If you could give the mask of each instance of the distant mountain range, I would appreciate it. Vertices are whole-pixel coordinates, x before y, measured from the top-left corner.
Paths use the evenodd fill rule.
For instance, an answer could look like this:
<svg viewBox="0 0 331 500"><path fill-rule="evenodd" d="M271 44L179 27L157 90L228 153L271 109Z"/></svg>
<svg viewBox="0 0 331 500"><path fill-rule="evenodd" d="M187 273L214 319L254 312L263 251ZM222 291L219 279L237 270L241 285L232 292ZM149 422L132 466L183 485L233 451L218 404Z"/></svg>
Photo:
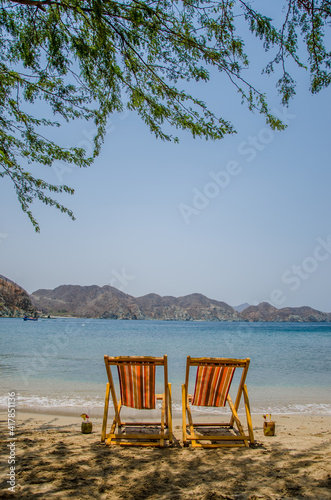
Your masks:
<svg viewBox="0 0 331 500"><path fill-rule="evenodd" d="M331 313L324 313L308 307L288 308L278 309L265 302L254 307L244 303L234 308L223 302L211 299L201 294L196 293L181 297L166 296L162 297L153 293L137 298L127 294L111 286L95 286L62 285L52 290L41 289L34 292L30 295L21 287L7 278L0 275L0 317L22 317L26 315L31 316L37 311L40 316L63 316L89 318L141 320L221 321L244 321L257 322L261 321L284 322L331 322Z"/></svg>
<svg viewBox="0 0 331 500"><path fill-rule="evenodd" d="M60 315L90 318L122 319L135 320L174 320L197 321L265 321L292 322L331 322L331 313L324 313L309 307L287 308L278 309L265 302L255 306L243 304L235 309L224 302L210 299L203 295L196 293L181 297L166 296L162 297L153 293L136 298L110 286L91 286L63 285L51 290L38 290L32 293L31 298L32 304L45 315Z"/></svg>
<svg viewBox="0 0 331 500"><path fill-rule="evenodd" d="M247 303L244 303L237 306L234 306L234 308L237 312L241 312L245 309L251 305Z"/></svg>
<svg viewBox="0 0 331 500"><path fill-rule="evenodd" d="M93 318L120 319L142 320L146 319L163 320L194 320L217 321L240 321L238 313L230 306L225 303L210 299L200 294L193 294L177 298L172 296L162 297L156 294L150 294L136 298L130 295L126 294L111 286L82 286L64 285L51 290L37 290L31 295L31 299L36 308L44 314L59 315Z"/></svg>

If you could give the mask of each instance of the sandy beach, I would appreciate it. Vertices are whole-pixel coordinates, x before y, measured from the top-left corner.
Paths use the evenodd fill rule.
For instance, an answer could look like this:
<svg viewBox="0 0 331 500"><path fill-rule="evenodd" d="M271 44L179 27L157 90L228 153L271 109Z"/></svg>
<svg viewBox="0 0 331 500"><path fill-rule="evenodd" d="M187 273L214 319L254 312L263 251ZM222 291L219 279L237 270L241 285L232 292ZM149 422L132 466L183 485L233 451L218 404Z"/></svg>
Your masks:
<svg viewBox="0 0 331 500"><path fill-rule="evenodd" d="M256 444L252 448L202 449L184 448L180 441L181 436L180 419L175 419L175 444L163 449L156 448L122 447L111 448L100 443L101 418L93 418L93 432L89 435L81 434L81 417L19 412L16 417L15 444L15 493L9 491L7 482L9 470L8 459L10 452L6 412L1 412L2 441L1 454L1 498L12 498L29 499L35 498L122 499L252 499L331 499L331 416L309 415L275 415L276 433L274 437L263 436L263 419L261 415L253 415L253 421Z"/></svg>

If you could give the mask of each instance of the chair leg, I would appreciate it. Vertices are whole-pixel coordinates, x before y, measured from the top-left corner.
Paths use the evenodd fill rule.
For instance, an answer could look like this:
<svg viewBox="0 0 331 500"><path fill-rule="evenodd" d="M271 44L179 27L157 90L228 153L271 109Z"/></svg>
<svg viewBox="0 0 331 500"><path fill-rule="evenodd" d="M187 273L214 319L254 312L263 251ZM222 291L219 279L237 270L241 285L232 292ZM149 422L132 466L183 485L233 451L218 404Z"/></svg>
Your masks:
<svg viewBox="0 0 331 500"><path fill-rule="evenodd" d="M244 443L246 447L249 447L247 436L246 437L240 420L234 405L230 396L228 394L227 400L229 404L232 414L233 418L237 425L239 432L243 438Z"/></svg>
<svg viewBox="0 0 331 500"><path fill-rule="evenodd" d="M172 421L172 398L171 387L171 383L168 383L168 424L169 440L169 444L172 444L173 440Z"/></svg>
<svg viewBox="0 0 331 500"><path fill-rule="evenodd" d="M160 447L164 447L164 438L165 420L165 394L164 397L162 399L161 420L161 425L160 432L162 437L160 439Z"/></svg>
<svg viewBox="0 0 331 500"><path fill-rule="evenodd" d="M182 433L183 445L186 446L188 445L186 437L186 432L187 434L186 427L186 412L187 402L186 389L184 383L182 386Z"/></svg>
<svg viewBox="0 0 331 500"><path fill-rule="evenodd" d="M120 417L120 413L122 405L121 404L121 400L118 404L117 409L115 406L115 413L112 425L107 441L106 440L107 445L111 445L111 442L114 437L114 436L116 429L116 425L118 428L122 425Z"/></svg>
<svg viewBox="0 0 331 500"><path fill-rule="evenodd" d="M101 437L101 442L104 442L106 437L106 431L108 415L109 402L110 390L110 385L108 382L106 388L105 402L104 411L102 428Z"/></svg>
<svg viewBox="0 0 331 500"><path fill-rule="evenodd" d="M248 430L251 445L252 444L254 444L254 436L252 422L248 394L246 383L243 388L244 399L245 405L246 414Z"/></svg>
<svg viewBox="0 0 331 500"><path fill-rule="evenodd" d="M190 407L189 404L189 400L187 403L187 414L190 431L190 435L191 439L190 439L192 446L200 446L197 443L196 432L195 434L193 420Z"/></svg>

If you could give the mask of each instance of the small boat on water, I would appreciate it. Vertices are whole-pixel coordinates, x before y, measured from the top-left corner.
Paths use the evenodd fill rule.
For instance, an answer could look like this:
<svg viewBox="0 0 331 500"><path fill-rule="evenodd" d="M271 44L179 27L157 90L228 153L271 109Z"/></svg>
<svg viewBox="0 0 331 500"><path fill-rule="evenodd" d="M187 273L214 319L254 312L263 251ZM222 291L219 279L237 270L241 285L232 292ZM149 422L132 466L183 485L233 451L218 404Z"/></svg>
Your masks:
<svg viewBox="0 0 331 500"><path fill-rule="evenodd" d="M36 318L24 316L23 320L26 321L38 321L38 320L37 316Z"/></svg>

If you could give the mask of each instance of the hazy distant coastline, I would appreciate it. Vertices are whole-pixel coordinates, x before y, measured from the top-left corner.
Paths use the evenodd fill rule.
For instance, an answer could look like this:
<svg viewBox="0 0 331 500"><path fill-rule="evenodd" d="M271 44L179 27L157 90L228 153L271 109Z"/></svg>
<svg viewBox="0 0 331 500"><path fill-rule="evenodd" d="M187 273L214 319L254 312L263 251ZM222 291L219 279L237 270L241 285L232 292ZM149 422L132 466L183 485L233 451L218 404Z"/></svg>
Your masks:
<svg viewBox="0 0 331 500"><path fill-rule="evenodd" d="M30 295L20 286L7 278L0 275L0 317L21 317L35 315L43 316L60 317L96 318L107 319L138 320L191 321L210 321L291 322L331 322L331 313L325 313L306 306L302 307L277 309L264 301L256 306L245 304L233 307L223 302L211 299L199 293L195 293L180 297L166 296L162 297L153 293L140 297L133 297L111 286L106 285L102 287L96 286L62 285L52 290L44 289L37 290Z"/></svg>

